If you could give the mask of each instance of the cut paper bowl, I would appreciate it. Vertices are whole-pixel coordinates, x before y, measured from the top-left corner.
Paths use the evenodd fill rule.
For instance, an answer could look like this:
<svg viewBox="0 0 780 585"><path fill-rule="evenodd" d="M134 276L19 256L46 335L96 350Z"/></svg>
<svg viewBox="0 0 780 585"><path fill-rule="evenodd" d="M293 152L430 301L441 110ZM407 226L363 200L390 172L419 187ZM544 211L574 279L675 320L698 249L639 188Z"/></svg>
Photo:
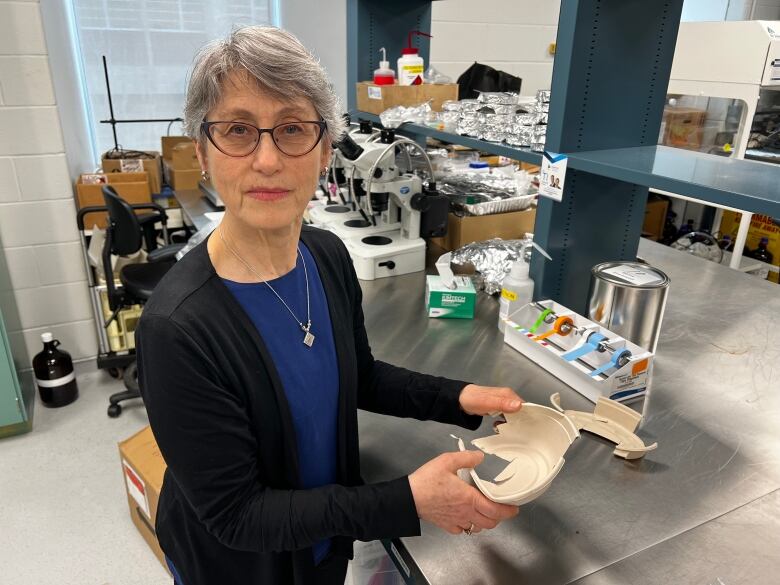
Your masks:
<svg viewBox="0 0 780 585"><path fill-rule="evenodd" d="M472 445L485 452L505 460L509 463L492 482L480 478L474 469L470 469L470 476L479 490L492 501L515 505L528 503L543 494L560 471L565 461L563 456L568 448L579 435L578 429L566 415L551 408L531 403L524 403L521 411L505 414L507 422L497 427L497 434L472 441ZM466 450L463 441L458 439L460 450Z"/></svg>

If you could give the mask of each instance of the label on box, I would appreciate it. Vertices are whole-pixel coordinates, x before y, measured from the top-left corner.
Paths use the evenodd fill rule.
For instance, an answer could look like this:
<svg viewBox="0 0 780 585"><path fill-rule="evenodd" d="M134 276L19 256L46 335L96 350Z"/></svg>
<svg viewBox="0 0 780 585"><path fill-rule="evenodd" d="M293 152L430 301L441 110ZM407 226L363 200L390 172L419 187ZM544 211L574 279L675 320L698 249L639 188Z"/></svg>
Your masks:
<svg viewBox="0 0 780 585"><path fill-rule="evenodd" d="M150 520L151 518L150 508L148 500L145 483L124 458L122 462L125 476L127 490L130 496L135 500L139 507Z"/></svg>
<svg viewBox="0 0 780 585"><path fill-rule="evenodd" d="M771 80L776 81L780 80L780 59L774 59L771 64Z"/></svg>
<svg viewBox="0 0 780 585"><path fill-rule="evenodd" d="M382 90L380 87L372 86L367 86L368 94L368 99L382 100Z"/></svg>
<svg viewBox="0 0 780 585"><path fill-rule="evenodd" d="M120 159L120 168L121 172L144 172L143 160L139 159Z"/></svg>
<svg viewBox="0 0 780 585"><path fill-rule="evenodd" d="M81 174L81 180L82 184L107 184L107 176L104 174Z"/></svg>
<svg viewBox="0 0 780 585"><path fill-rule="evenodd" d="M619 278L633 285L642 286L659 282L659 276L655 273L630 266L616 266L603 270L603 272Z"/></svg>
<svg viewBox="0 0 780 585"><path fill-rule="evenodd" d="M435 318L464 318L469 319L473 318L476 298L476 292L470 279L462 276L458 276L454 278L456 289L449 289L442 284L440 276L428 276L426 280L426 291L428 316Z"/></svg>
<svg viewBox="0 0 780 585"><path fill-rule="evenodd" d="M542 161L539 184L539 195L547 197L559 202L562 200L567 164L568 159L566 155L544 151Z"/></svg>

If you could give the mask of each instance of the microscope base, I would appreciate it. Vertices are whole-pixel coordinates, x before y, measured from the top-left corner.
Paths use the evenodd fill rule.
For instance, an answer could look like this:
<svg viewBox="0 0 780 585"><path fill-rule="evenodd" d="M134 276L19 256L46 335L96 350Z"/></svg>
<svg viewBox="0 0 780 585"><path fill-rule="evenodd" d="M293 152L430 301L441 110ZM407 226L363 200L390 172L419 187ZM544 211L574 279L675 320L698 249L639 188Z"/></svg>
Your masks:
<svg viewBox="0 0 780 585"><path fill-rule="evenodd" d="M402 238L399 231L379 234L375 237L384 238L391 241L383 245L377 245L367 244L362 241L365 236L359 236L351 238L345 240L345 244L353 260L358 279L369 280L423 271L425 267L425 241L420 238L411 240Z"/></svg>

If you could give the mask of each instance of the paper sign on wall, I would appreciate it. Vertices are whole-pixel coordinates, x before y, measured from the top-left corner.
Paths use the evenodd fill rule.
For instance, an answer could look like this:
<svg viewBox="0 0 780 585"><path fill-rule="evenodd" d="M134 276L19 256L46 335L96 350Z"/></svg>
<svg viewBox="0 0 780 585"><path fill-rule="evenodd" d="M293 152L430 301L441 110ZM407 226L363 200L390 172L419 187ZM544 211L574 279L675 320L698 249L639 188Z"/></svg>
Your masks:
<svg viewBox="0 0 780 585"><path fill-rule="evenodd" d="M560 202L562 200L568 157L565 155L545 151L543 155L540 176L539 195L547 197Z"/></svg>

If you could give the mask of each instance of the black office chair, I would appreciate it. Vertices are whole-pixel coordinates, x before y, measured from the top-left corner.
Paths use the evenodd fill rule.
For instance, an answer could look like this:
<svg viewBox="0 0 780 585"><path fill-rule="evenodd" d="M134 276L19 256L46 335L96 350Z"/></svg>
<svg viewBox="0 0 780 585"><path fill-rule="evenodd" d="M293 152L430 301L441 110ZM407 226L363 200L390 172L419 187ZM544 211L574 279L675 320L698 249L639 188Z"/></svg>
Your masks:
<svg viewBox="0 0 780 585"><path fill-rule="evenodd" d="M106 184L102 189L109 218L102 254L102 264L106 279L108 302L112 314L105 324L106 329L124 307L145 303L150 297L155 287L175 262L175 255L185 244L170 244L167 240L167 216L163 208L153 204L131 205L119 197L112 186ZM146 263L127 265L121 269L119 276L122 287L118 289L112 277L113 271L111 260L112 255L125 256L137 253L142 247L143 242L149 239L148 226L152 219L139 219L134 209L152 207L155 211L154 215L162 223L166 246L156 247L156 229L154 235L155 245L152 250L148 251ZM120 416L122 408L120 402L134 398L141 398L137 380L137 369L135 360L125 368L123 379L127 389L109 396L108 416L113 417Z"/></svg>

